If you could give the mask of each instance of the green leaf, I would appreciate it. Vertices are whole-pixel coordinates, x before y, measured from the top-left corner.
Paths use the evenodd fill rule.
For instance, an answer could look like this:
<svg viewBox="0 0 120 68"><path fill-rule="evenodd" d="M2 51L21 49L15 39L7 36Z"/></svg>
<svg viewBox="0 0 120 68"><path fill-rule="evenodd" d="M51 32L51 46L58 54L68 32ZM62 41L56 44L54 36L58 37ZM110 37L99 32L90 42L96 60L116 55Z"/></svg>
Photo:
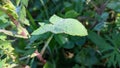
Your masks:
<svg viewBox="0 0 120 68"><path fill-rule="evenodd" d="M65 44L68 40L68 38L63 36L64 35L56 35L54 36L56 41L57 41L59 45L61 45Z"/></svg>
<svg viewBox="0 0 120 68"><path fill-rule="evenodd" d="M19 12L19 18L20 22L28 26L30 26L28 19L26 19L26 8L23 6L22 6Z"/></svg>
<svg viewBox="0 0 120 68"><path fill-rule="evenodd" d="M120 12L120 2L116 1L118 2L113 1L109 3L108 3L107 7L116 11L116 12Z"/></svg>
<svg viewBox="0 0 120 68"><path fill-rule="evenodd" d="M111 47L110 44L105 41L105 39L95 33L91 31L89 31L89 33L88 38L97 46L99 47L97 48L101 48L99 49L103 51L113 49L112 45Z"/></svg>
<svg viewBox="0 0 120 68"><path fill-rule="evenodd" d="M0 49L8 50L6 51L11 54L12 54L12 52L14 49L11 45L10 41L4 41L0 40Z"/></svg>
<svg viewBox="0 0 120 68"><path fill-rule="evenodd" d="M54 15L50 18L50 22L53 24L46 24L40 27L31 34L34 35L38 35L43 34L47 32L51 32L55 34L61 34L62 33L74 36L86 36L87 34L87 30L86 29L78 20L70 18L64 19L61 18L55 15Z"/></svg>
<svg viewBox="0 0 120 68"><path fill-rule="evenodd" d="M7 18L7 15L3 13L3 14L1 13L1 16L0 16L0 28L5 28L10 25L10 22L6 18ZM1 11L0 11L1 12Z"/></svg>
<svg viewBox="0 0 120 68"><path fill-rule="evenodd" d="M73 41L76 45L81 47L81 46L85 44L86 40L86 37L80 37L74 36L72 37L71 35L71 41Z"/></svg>
<svg viewBox="0 0 120 68"><path fill-rule="evenodd" d="M0 60L0 68L3 68L4 63L5 65L4 61Z"/></svg>
<svg viewBox="0 0 120 68"><path fill-rule="evenodd" d="M71 10L67 12L66 11L65 16L67 18L75 18L79 15L75 10Z"/></svg>
<svg viewBox="0 0 120 68"><path fill-rule="evenodd" d="M5 41L7 37L4 35L0 34L0 40L1 40Z"/></svg>
<svg viewBox="0 0 120 68"><path fill-rule="evenodd" d="M20 4L20 0L16 0L16 5L18 6Z"/></svg>
<svg viewBox="0 0 120 68"><path fill-rule="evenodd" d="M52 63L48 62L42 67L45 68L55 68Z"/></svg>
<svg viewBox="0 0 120 68"><path fill-rule="evenodd" d="M24 20L26 17L26 8L23 6L21 6L21 8L19 12L19 19L24 21Z"/></svg>
<svg viewBox="0 0 120 68"><path fill-rule="evenodd" d="M80 50L82 51L78 52L79 53L75 56L75 60L77 63L81 63L87 66L93 65L97 63L98 61L98 59L97 59L95 50L89 47L90 48L84 48ZM93 60L94 60L94 61L93 62Z"/></svg>
<svg viewBox="0 0 120 68"><path fill-rule="evenodd" d="M77 63L73 68L81 68Z"/></svg>
<svg viewBox="0 0 120 68"><path fill-rule="evenodd" d="M21 3L27 7L28 5L28 1L30 0L21 0Z"/></svg>
<svg viewBox="0 0 120 68"><path fill-rule="evenodd" d="M69 49L73 48L75 46L73 42L71 41L69 41L65 43L63 47Z"/></svg>

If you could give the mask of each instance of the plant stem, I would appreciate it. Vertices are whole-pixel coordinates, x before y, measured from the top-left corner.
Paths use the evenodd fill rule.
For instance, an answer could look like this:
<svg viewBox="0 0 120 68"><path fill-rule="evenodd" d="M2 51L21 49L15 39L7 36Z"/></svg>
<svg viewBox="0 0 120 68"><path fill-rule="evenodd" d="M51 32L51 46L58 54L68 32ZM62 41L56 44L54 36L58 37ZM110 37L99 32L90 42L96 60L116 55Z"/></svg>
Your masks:
<svg viewBox="0 0 120 68"><path fill-rule="evenodd" d="M19 58L20 61L26 59L30 57L30 55L29 55L27 56L26 56Z"/></svg>
<svg viewBox="0 0 120 68"><path fill-rule="evenodd" d="M45 44L40 53L42 55L43 55L48 45L52 39L54 35L53 33L48 39Z"/></svg>
<svg viewBox="0 0 120 68"><path fill-rule="evenodd" d="M41 57L43 55L48 45L52 39L54 35L53 33L48 39L45 44L40 53ZM19 59L19 60L23 60L29 58L30 57L34 57L38 55L34 53L31 55L25 56Z"/></svg>

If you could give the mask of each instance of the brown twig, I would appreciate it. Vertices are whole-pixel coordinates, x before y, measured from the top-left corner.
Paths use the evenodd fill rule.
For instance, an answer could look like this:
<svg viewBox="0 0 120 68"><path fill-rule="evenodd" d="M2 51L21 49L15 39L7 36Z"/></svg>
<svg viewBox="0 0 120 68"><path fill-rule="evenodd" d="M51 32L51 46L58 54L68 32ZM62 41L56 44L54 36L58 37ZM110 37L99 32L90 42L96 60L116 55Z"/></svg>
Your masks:
<svg viewBox="0 0 120 68"><path fill-rule="evenodd" d="M38 59L44 64L46 63L46 61L45 58L44 60L42 56L38 51L37 49L35 52L35 53Z"/></svg>
<svg viewBox="0 0 120 68"><path fill-rule="evenodd" d="M92 3L95 8L98 15L102 15L102 13L103 13L105 9L107 4L108 4L110 0L107 0L106 2L100 5L100 7L95 7L97 6ZM91 27L90 29L92 29L99 23L98 19Z"/></svg>

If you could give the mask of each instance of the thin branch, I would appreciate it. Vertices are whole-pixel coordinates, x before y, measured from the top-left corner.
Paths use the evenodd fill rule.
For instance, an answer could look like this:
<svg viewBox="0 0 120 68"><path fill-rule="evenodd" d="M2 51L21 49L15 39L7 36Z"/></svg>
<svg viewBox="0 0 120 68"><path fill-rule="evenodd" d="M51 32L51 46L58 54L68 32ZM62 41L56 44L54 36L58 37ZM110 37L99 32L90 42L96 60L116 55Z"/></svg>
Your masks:
<svg viewBox="0 0 120 68"><path fill-rule="evenodd" d="M43 55L48 45L52 39L54 35L53 33L48 39L45 44L40 53L42 55Z"/></svg>
<svg viewBox="0 0 120 68"><path fill-rule="evenodd" d="M29 55L19 58L20 62L22 60L24 60L31 57L32 56Z"/></svg>
<svg viewBox="0 0 120 68"><path fill-rule="evenodd" d="M22 60L28 59L26 58L30 58L37 57L44 65L46 62L46 61L38 51L37 49L32 55L29 55L19 58L20 62Z"/></svg>
<svg viewBox="0 0 120 68"><path fill-rule="evenodd" d="M37 49L35 52L35 53L38 59L44 64L46 63L46 61L38 51Z"/></svg>

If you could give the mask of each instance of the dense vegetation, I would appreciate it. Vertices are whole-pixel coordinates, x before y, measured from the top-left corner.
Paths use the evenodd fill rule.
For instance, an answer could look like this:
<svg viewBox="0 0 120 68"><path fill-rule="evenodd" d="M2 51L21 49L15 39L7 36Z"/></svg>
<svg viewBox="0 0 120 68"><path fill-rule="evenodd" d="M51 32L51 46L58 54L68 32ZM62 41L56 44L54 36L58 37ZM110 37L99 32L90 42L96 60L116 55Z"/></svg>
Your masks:
<svg viewBox="0 0 120 68"><path fill-rule="evenodd" d="M120 55L120 0L0 0L0 68L102 68L119 68L120 66L120 59L119 61Z"/></svg>

